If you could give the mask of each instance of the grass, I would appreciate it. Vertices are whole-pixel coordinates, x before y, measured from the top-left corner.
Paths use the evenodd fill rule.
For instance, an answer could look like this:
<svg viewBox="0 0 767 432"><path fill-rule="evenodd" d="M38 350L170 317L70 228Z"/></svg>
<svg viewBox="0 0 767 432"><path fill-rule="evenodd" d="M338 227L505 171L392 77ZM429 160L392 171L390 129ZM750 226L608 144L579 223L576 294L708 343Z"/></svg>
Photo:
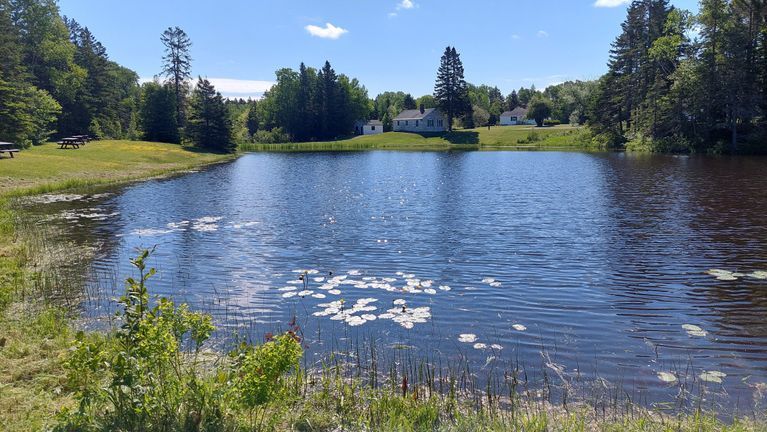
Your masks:
<svg viewBox="0 0 767 432"><path fill-rule="evenodd" d="M460 150L496 150L500 149L515 150L553 150L568 149L577 150L594 149L589 136L584 128L563 125L554 127L538 128L531 126L511 126L458 130L444 134L424 135L414 133L392 132L376 135L361 136L337 141L275 144L247 144L240 147L245 151L348 151L371 150L402 150L425 151Z"/></svg>
<svg viewBox="0 0 767 432"><path fill-rule="evenodd" d="M60 150L56 144L51 143L30 148L19 153L12 159L5 157L0 160L0 195L33 189L37 192L66 189L74 187L117 182L149 177L191 168L228 159L230 155L207 153L172 144L132 141L119 141L106 140L92 142L78 149Z"/></svg>

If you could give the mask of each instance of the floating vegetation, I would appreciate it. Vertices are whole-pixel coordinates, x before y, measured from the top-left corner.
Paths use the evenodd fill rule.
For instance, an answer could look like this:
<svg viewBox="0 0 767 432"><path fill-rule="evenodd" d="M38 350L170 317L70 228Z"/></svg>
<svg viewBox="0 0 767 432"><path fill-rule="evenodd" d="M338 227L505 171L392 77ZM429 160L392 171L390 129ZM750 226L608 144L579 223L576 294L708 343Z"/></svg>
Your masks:
<svg viewBox="0 0 767 432"><path fill-rule="evenodd" d="M474 334L460 334L458 340L459 342L466 343L472 343L476 342L477 338L478 337Z"/></svg>
<svg viewBox="0 0 767 432"><path fill-rule="evenodd" d="M690 324L685 324L681 326L687 333L689 336L694 337L704 337L708 334L707 333L704 329L696 325Z"/></svg>
<svg viewBox="0 0 767 432"><path fill-rule="evenodd" d="M286 298L291 298L297 295L297 293L295 292L287 292L281 295L283 296L281 297Z"/></svg>
<svg viewBox="0 0 767 432"><path fill-rule="evenodd" d="M725 373L718 371L704 371L698 376L702 381L721 384L723 380L727 375Z"/></svg>
<svg viewBox="0 0 767 432"><path fill-rule="evenodd" d="M438 288L442 291L451 291L451 287L446 285L442 285Z"/></svg>
<svg viewBox="0 0 767 432"><path fill-rule="evenodd" d="M763 280L767 280L767 271L755 271L747 275L750 277L756 279Z"/></svg>
<svg viewBox="0 0 767 432"><path fill-rule="evenodd" d="M742 278L746 277L754 279L763 280L767 280L767 271L760 270L754 271L750 273L744 273L734 272L726 270L720 269L711 269L705 272L707 274L713 276L718 280L725 281L736 281Z"/></svg>
<svg viewBox="0 0 767 432"><path fill-rule="evenodd" d="M78 211L67 210L60 213L58 217L61 219L72 221L75 220L84 219L97 220L101 221L113 217L120 215L118 212L106 213L102 213L99 209L93 208L89 209L84 209L78 212Z"/></svg>
<svg viewBox="0 0 767 432"><path fill-rule="evenodd" d="M497 350L502 350L503 348L503 346L499 344L492 344L491 347L492 349Z"/></svg>
<svg viewBox="0 0 767 432"><path fill-rule="evenodd" d="M191 223L191 229L195 231L202 232L210 232L217 231L219 227L218 222L224 218L222 217L214 217L209 216L196 219Z"/></svg>
<svg viewBox="0 0 767 432"><path fill-rule="evenodd" d="M483 343L475 343L473 346L473 348L479 350L483 350L487 348L487 345Z"/></svg>
<svg viewBox="0 0 767 432"><path fill-rule="evenodd" d="M96 200L108 197L112 195L111 193L101 193L99 194L82 195L80 194L52 194L36 195L25 197L22 201L33 204L49 204L65 202L86 201Z"/></svg>
<svg viewBox="0 0 767 432"><path fill-rule="evenodd" d="M492 278L483 278L481 282L485 284L491 284L496 282L496 280Z"/></svg>
<svg viewBox="0 0 767 432"><path fill-rule="evenodd" d="M527 327L521 324L514 324L513 323L512 328L518 331L522 331L523 332L527 330Z"/></svg>
<svg viewBox="0 0 767 432"><path fill-rule="evenodd" d="M669 383L673 383L677 381L677 378L675 374L667 372L658 372L657 375L658 379L664 382Z"/></svg>

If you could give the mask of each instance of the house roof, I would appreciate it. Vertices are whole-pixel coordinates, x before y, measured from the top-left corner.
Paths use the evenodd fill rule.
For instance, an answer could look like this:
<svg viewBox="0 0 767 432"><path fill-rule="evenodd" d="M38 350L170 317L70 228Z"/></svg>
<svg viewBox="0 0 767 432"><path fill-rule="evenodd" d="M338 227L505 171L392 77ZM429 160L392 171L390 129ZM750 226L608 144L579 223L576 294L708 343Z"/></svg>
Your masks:
<svg viewBox="0 0 767 432"><path fill-rule="evenodd" d="M528 112L529 111L525 108L521 107L518 107L513 110L502 113L501 116L508 117L526 117Z"/></svg>
<svg viewBox="0 0 767 432"><path fill-rule="evenodd" d="M430 109L425 109L423 113L418 109L410 110L406 110L402 111L399 115L394 118L394 120L419 120L424 118L437 109L435 108L428 108Z"/></svg>
<svg viewBox="0 0 767 432"><path fill-rule="evenodd" d="M384 124L379 120L371 120L367 122L366 121L365 125L376 126L381 126Z"/></svg>

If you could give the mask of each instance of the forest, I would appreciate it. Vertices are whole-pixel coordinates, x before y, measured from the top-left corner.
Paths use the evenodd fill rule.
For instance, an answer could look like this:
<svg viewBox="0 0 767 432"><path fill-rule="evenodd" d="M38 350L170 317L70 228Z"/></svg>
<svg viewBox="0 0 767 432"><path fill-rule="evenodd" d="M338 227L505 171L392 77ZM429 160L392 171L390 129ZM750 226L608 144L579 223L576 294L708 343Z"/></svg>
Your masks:
<svg viewBox="0 0 767 432"><path fill-rule="evenodd" d="M416 96L395 89L371 97L359 80L335 71L329 62L316 69L301 63L297 71L286 67L276 71L276 83L260 100L226 100L204 77L192 77L192 41L180 27L170 27L158 38L165 48L161 69L152 81L142 83L134 71L109 59L107 49L85 25L61 15L55 0L0 0L0 140L18 143L23 147L40 144L56 137L87 133L99 138L134 139L187 144L228 152L245 142L274 143L331 140L350 137L358 120L379 119L389 131L394 117L403 109L439 107L434 95ZM574 124L587 126L593 141L602 147L661 152L764 152L767 148L767 3L763 0L701 0L699 14L675 8L666 0L634 0L628 7L627 16L611 48L607 73L596 81L568 81L539 90L532 86L504 95L497 86L467 84L462 92L469 105L451 124L457 128L473 128L497 124L502 113L520 106L529 108L529 116L546 120L545 125Z"/></svg>

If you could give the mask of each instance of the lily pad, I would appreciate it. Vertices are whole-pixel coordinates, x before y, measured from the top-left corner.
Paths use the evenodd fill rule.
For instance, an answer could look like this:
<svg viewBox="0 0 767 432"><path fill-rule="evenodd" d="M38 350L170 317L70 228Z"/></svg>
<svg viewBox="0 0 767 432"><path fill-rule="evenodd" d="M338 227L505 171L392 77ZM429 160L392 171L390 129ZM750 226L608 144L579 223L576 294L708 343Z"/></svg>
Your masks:
<svg viewBox="0 0 767 432"><path fill-rule="evenodd" d="M677 378L675 374L667 372L658 372L657 375L658 379L664 382L668 383L672 383L677 381Z"/></svg>
<svg viewBox="0 0 767 432"><path fill-rule="evenodd" d="M477 340L477 336L474 334L460 334L458 340L459 342L466 343L473 343Z"/></svg>
<svg viewBox="0 0 767 432"><path fill-rule="evenodd" d="M717 383L722 384L723 380L727 375L725 373L718 371L703 371L699 376L700 379L704 381L713 383Z"/></svg>

